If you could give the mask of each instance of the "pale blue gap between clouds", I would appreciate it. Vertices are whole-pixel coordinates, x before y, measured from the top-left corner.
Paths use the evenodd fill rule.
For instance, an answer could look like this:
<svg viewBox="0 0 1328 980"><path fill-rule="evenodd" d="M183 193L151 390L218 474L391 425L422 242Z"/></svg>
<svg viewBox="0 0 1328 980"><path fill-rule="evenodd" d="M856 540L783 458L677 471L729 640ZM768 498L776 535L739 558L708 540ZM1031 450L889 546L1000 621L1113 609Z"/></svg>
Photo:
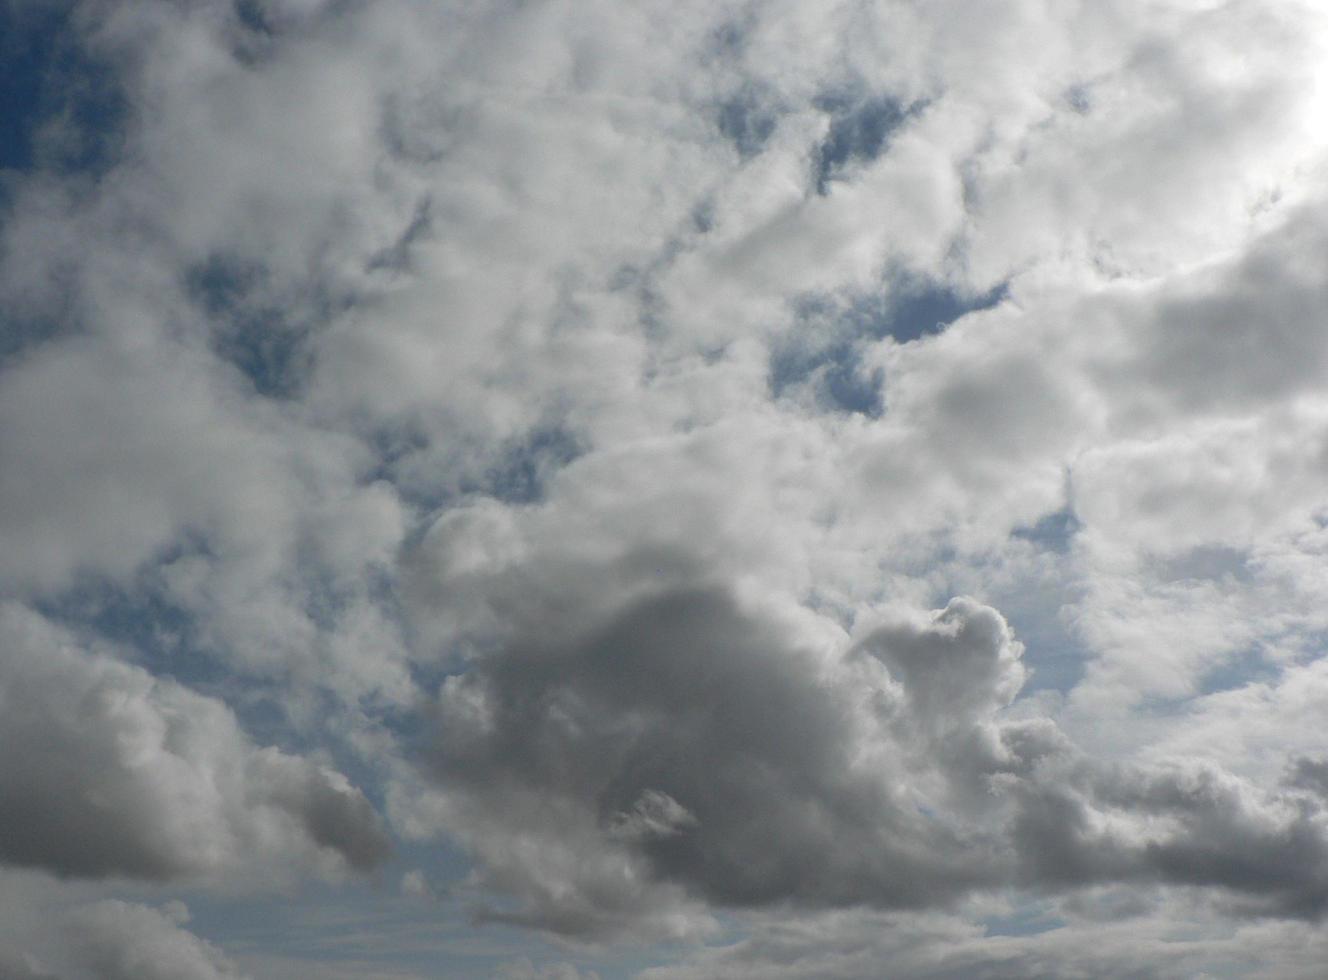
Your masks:
<svg viewBox="0 0 1328 980"><path fill-rule="evenodd" d="M0 226L8 220L15 179L35 171L93 180L114 165L129 110L114 70L94 59L77 38L70 4L23 4L10 1L0 5ZM70 325L0 309L0 367L30 345L67 331Z"/></svg>

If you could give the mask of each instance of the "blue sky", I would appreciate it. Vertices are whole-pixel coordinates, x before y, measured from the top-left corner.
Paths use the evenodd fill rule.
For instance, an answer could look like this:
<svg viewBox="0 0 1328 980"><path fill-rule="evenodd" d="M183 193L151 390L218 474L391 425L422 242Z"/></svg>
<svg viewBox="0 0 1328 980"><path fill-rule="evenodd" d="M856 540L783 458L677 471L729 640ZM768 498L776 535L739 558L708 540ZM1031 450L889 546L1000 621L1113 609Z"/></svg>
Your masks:
<svg viewBox="0 0 1328 980"><path fill-rule="evenodd" d="M1238 0L763 3L18 0L0 6L0 757L0 976L70 980L878 978L1321 976L1328 897L1328 601L1328 443L1324 96L1328 16L1317 3Z"/></svg>

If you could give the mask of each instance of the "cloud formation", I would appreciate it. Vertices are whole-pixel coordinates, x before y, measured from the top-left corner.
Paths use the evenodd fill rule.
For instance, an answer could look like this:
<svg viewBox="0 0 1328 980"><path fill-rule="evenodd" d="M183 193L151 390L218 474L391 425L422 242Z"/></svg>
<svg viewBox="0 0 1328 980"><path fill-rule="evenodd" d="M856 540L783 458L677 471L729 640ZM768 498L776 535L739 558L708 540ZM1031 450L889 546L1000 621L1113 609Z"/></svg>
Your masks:
<svg viewBox="0 0 1328 980"><path fill-rule="evenodd" d="M243 980L245 975L238 971L213 947L181 927L190 918L187 909L178 901L159 910L118 901L103 901L81 909L73 918L78 960L95 976L113 980Z"/></svg>
<svg viewBox="0 0 1328 980"><path fill-rule="evenodd" d="M1324 762L1328 404L1323 399L1328 15L1312 0L1111 0L1076 6L1017 0L439 2L56 0L0 6L1 94L19 108L0 134L0 896L0 971L22 976L301 976L344 968L368 976L876 976L886 960L903 976L1307 976L1328 889ZM244 932L259 911L274 887L291 894L281 929ZM531 934L580 945L548 956Z"/></svg>
<svg viewBox="0 0 1328 980"><path fill-rule="evenodd" d="M1244 780L1203 765L1107 766L1083 755L1050 719L1006 714L1025 679L1020 647L996 610L959 598L928 619L884 622L845 647L818 650L798 643L797 626L747 610L722 590L669 591L632 604L600 629L560 646L530 637L443 685L434 771L446 789L448 826L465 836L494 869L494 883L524 900L535 923L573 935L620 927L623 910L673 886L719 907L760 908L782 903L808 907L944 908L970 893L1016 885L1046 891L1127 881L1221 887L1249 911L1317 918L1328 898L1328 820L1311 761L1301 761L1292 786L1268 795ZM537 846L543 859L530 869L511 857L521 846Z"/></svg>
<svg viewBox="0 0 1328 980"><path fill-rule="evenodd" d="M0 730L7 744L23 747L0 762L0 777L7 789L0 810L0 862L76 877L121 877L162 880L202 877L276 877L307 871L333 875L345 869L367 870L385 859L390 845L371 805L340 773L275 749L255 746L241 731L227 706L101 653L82 651L74 638L32 614L9 605L0 612L0 638L6 653L6 670L0 688Z"/></svg>

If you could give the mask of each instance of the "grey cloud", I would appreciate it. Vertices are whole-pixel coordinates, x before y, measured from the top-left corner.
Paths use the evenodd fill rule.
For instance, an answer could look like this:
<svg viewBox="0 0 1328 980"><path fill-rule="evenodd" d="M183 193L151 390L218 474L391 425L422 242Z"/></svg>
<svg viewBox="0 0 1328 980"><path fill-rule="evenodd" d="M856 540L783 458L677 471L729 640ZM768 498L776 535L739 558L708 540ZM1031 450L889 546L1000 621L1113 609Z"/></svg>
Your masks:
<svg viewBox="0 0 1328 980"><path fill-rule="evenodd" d="M245 976L214 947L183 928L189 914L179 902L172 903L160 910L141 905L108 899L70 914L66 937L74 950L74 959L97 980L244 980Z"/></svg>
<svg viewBox="0 0 1328 980"><path fill-rule="evenodd" d="M12 958L0 953L0 980L58 980L57 975L46 971L38 966L33 966L30 961L22 958Z"/></svg>
<svg viewBox="0 0 1328 980"><path fill-rule="evenodd" d="M1235 926L1210 911L1175 902L1115 921L1097 922L1072 916L1058 927L1030 935L994 935L954 917L847 913L759 920L743 941L693 953L680 962L641 971L638 980L876 980L886 969L893 980L1084 980L1184 980L1212 976L1252 976L1312 980L1320 975L1325 942L1318 928L1301 923L1248 923Z"/></svg>
<svg viewBox="0 0 1328 980"><path fill-rule="evenodd" d="M391 854L390 842L376 812L366 797L340 774L322 767L311 766L304 760L266 748L260 755L262 762L252 768L261 775L256 780L266 784L264 795L299 823L312 841L321 847L337 853L351 867L359 871L368 871L382 863Z"/></svg>
<svg viewBox="0 0 1328 980"><path fill-rule="evenodd" d="M931 711L945 689L990 688L992 671L981 659L1001 659L1008 637L994 612L958 602L931 626L900 631L915 646L899 653L913 673L901 672L902 696L862 662L835 668L746 611L720 589L666 593L633 605L600 630L566 646L548 648L532 638L445 685L440 706L442 731L435 766L445 785L499 811L504 788L516 787L545 796L595 822L604 837L623 844L622 821L646 822L652 810L670 811L669 833L634 834L631 843L658 876L725 905L758 905L787 900L834 905L863 901L888 906L928 905L993 879L997 862L964 833L929 814L908 788L906 770L876 726L890 721L918 684L917 711ZM960 664L932 667L914 661L928 656ZM989 705L975 695L968 724Z"/></svg>
<svg viewBox="0 0 1328 980"><path fill-rule="evenodd" d="M645 839L675 836L696 828L698 823L695 817L668 794L647 788L629 809L611 814L606 824L610 836L622 839Z"/></svg>
<svg viewBox="0 0 1328 980"><path fill-rule="evenodd" d="M594 971L583 972L571 963L556 963L537 966L526 958L502 965L494 976L494 980L599 980L599 974Z"/></svg>
<svg viewBox="0 0 1328 980"><path fill-rule="evenodd" d="M1216 889L1244 913L1317 917L1328 894L1328 813L1303 793L1264 790L1218 769L1172 764L1107 765L1088 758L1046 717L1003 717L1026 679L1019 645L996 610L961 598L926 620L890 619L866 631L846 652L818 652L718 587L667 592L632 603L596 631L567 640L523 638L448 681L441 693L434 771L458 818L452 827L484 860L531 834L551 848L603 855L608 867L648 869L649 879L720 905L753 909L783 902L805 907L936 908L969 894L1010 886L1053 892L1112 882L1158 883ZM516 863L495 879L531 903L527 920L553 930L595 930L591 919L560 920L560 910L598 901L595 875L561 878L564 909L522 884L522 876L553 873Z"/></svg>
<svg viewBox="0 0 1328 980"><path fill-rule="evenodd" d="M1322 329L1322 311L1328 296L1328 283L1321 271L1328 257L1328 240L1320 220L1321 208L1317 202L1287 214L1236 257L1176 279L1149 296L1146 305L1128 294L1121 297L1117 315L1129 319L1138 339L1122 364L1107 363L1107 381L1120 389L1119 407L1127 411L1132 402L1146 412L1160 401L1190 412L1229 412L1236 406L1264 405L1315 386L1328 368L1328 345Z"/></svg>
<svg viewBox="0 0 1328 980"><path fill-rule="evenodd" d="M1247 914L1321 918L1328 907L1328 814L1321 803L1287 790L1266 791L1212 766L1177 763L1161 766L1108 766L1082 761L1073 769L1060 771L1059 778L1027 782L1014 790L1019 799L1012 837L1022 856L1025 884L1059 887L1114 881L1150 882L1221 889L1229 896L1231 910Z"/></svg>
<svg viewBox="0 0 1328 980"><path fill-rule="evenodd" d="M973 724L1012 702L1024 683L1026 673L1021 664L1022 646L1018 644L998 611L967 599L956 599L935 617L928 630L912 626L886 626L874 631L860 642L858 649L879 659L907 689L909 708L919 725L951 726Z"/></svg>
<svg viewBox="0 0 1328 980"><path fill-rule="evenodd" d="M1293 786L1310 790L1328 799L1328 758L1313 758L1303 757L1295 760L1288 776L1288 783Z"/></svg>
<svg viewBox="0 0 1328 980"><path fill-rule="evenodd" d="M75 638L11 604L0 610L0 638L6 657L0 672L0 727L7 750L0 764L0 861L69 876L95 877L239 879L274 882L301 871L334 874L346 866L364 870L385 858L389 845L377 817L361 793L339 774L278 750L253 746L224 705L101 653L80 651Z"/></svg>
<svg viewBox="0 0 1328 980"><path fill-rule="evenodd" d="M265 689L290 723L274 740L332 739L390 782L400 811L467 844L479 866L458 888L491 918L583 936L704 933L710 909L934 908L1010 885L1040 894L1110 882L1222 897L1234 912L1313 917L1322 909L1323 819L1316 762L1274 787L1242 741L1262 692L1227 700L1229 719L1092 712L1157 685L1184 694L1236 648L1291 677L1322 644L1322 414L1313 385L1325 368L1320 207L1323 21L1314 3L1181 4L996 2L530 3L268 0L223 4L102 0L76 5L89 56L114 65L115 148L81 174L5 175L0 305L22 324L0 341L0 588L56 616L82 581L126 591L125 609L187 617L187 646ZM127 666L93 643L6 612L0 737L25 749L0 760L0 857L72 875L246 881L375 866L386 843L369 802L333 771L245 739L225 706ZM1027 672L1000 614L962 599L935 616L873 615L881 601L913 609L955 592L1016 595L1041 574L1067 583L1038 611L1093 659L1060 727L1036 703L1014 700ZM1110 973L1103 956L953 934L964 955L917 969L962 975ZM416 681L446 673L429 788L397 756L415 734ZM1226 758L1127 759L1142 744L1220 729ZM856 965L784 958L785 974L869 975L883 948L837 932ZM92 146L79 126L52 127L46 145L55 164ZM1282 688L1264 700L1317 719L1323 702ZM1266 720L1261 762L1300 739ZM765 976L761 955L732 969Z"/></svg>

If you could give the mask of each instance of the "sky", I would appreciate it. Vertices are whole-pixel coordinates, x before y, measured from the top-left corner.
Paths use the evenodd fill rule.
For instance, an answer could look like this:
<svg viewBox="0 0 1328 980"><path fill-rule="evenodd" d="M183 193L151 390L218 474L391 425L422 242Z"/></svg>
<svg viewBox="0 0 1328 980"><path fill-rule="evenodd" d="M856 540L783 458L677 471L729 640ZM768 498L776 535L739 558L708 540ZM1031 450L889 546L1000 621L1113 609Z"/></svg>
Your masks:
<svg viewBox="0 0 1328 980"><path fill-rule="evenodd" d="M1311 0L0 0L0 980L1002 980L1006 978L1322 978L1328 937L1328 5Z"/></svg>

